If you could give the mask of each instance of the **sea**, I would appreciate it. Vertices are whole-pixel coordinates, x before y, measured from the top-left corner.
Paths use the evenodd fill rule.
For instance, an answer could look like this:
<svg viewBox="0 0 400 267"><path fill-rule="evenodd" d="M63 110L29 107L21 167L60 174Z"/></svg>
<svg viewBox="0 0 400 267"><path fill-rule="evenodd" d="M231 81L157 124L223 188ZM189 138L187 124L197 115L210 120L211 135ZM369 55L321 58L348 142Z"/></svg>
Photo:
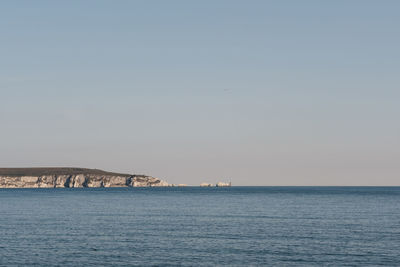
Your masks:
<svg viewBox="0 0 400 267"><path fill-rule="evenodd" d="M172 188L144 188L0 189L0 266L400 266L400 187L229 187L223 188L176 187Z"/></svg>

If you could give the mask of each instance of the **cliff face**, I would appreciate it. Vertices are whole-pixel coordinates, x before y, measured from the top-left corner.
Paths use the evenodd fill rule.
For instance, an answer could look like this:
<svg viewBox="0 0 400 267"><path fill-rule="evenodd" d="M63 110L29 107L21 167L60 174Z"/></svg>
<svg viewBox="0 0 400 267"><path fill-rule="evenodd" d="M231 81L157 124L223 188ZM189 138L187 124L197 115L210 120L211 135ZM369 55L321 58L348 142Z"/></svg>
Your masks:
<svg viewBox="0 0 400 267"><path fill-rule="evenodd" d="M168 183L157 178L141 175L130 175L110 173L97 170L93 171L86 169L82 169L83 173L79 173L79 169L74 169L73 174L68 174L68 169L63 169L53 169L56 171L41 171L44 175L40 175L40 170L28 171L32 169L24 169L24 171L15 171L15 169L0 169L0 188L71 188L94 187L152 187L169 186ZM49 172L53 172L55 174L49 174ZM13 170L11 171L4 171L6 170Z"/></svg>

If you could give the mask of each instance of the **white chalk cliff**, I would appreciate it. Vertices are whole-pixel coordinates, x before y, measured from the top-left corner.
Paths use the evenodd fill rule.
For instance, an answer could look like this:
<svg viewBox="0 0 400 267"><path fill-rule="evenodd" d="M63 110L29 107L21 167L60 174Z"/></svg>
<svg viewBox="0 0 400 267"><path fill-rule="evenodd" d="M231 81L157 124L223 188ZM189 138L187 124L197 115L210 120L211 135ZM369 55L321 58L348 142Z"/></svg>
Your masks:
<svg viewBox="0 0 400 267"><path fill-rule="evenodd" d="M161 187L170 186L168 183L160 179L144 175L132 175L107 172L99 170L76 168L0 168L0 188L72 188L95 187Z"/></svg>

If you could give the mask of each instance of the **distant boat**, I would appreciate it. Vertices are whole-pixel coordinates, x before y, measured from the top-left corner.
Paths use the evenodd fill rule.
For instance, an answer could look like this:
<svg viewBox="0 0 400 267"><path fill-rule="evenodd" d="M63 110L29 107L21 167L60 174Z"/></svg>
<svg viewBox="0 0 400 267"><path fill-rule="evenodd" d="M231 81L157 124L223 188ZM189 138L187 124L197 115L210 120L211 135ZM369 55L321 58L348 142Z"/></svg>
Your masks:
<svg viewBox="0 0 400 267"><path fill-rule="evenodd" d="M231 182L227 183L222 182L218 182L216 185L216 187L231 187Z"/></svg>
<svg viewBox="0 0 400 267"><path fill-rule="evenodd" d="M204 183L204 182L200 184L200 187L212 187L212 184L208 183Z"/></svg>

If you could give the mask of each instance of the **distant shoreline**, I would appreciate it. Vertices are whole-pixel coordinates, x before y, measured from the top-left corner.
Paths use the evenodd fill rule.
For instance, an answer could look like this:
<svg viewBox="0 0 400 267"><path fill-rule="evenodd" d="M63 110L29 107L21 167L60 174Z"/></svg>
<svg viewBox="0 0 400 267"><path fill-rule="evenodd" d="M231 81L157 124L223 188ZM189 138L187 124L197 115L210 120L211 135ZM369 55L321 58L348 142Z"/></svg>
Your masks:
<svg viewBox="0 0 400 267"><path fill-rule="evenodd" d="M109 172L97 169L77 168L0 168L0 188L77 188L118 187L166 187L171 185L160 179L145 175L127 174Z"/></svg>

